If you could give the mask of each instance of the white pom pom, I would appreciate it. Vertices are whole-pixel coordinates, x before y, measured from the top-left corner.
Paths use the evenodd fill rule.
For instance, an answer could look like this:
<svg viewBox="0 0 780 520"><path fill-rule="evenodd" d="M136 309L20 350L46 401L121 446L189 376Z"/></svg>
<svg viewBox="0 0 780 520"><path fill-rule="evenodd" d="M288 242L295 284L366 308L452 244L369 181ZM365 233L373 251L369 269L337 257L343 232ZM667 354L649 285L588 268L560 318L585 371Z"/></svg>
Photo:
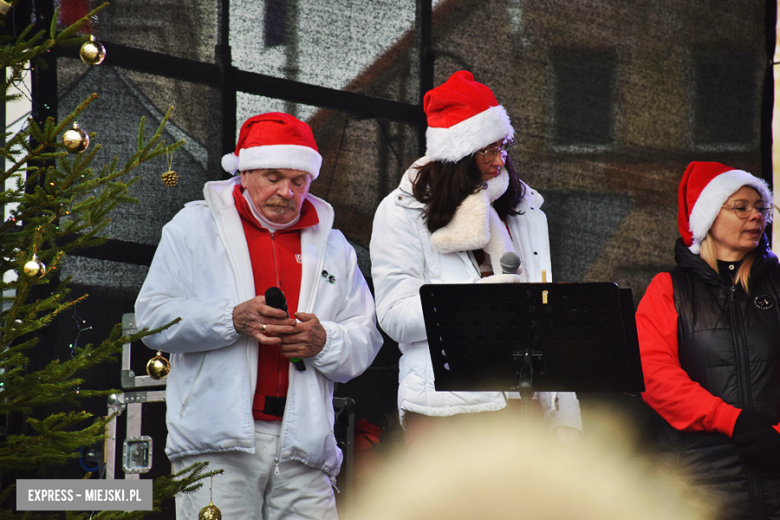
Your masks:
<svg viewBox="0 0 780 520"><path fill-rule="evenodd" d="M221 161L222 166L225 171L229 173L234 175L238 169L239 163L239 158L234 153L230 153L224 155Z"/></svg>

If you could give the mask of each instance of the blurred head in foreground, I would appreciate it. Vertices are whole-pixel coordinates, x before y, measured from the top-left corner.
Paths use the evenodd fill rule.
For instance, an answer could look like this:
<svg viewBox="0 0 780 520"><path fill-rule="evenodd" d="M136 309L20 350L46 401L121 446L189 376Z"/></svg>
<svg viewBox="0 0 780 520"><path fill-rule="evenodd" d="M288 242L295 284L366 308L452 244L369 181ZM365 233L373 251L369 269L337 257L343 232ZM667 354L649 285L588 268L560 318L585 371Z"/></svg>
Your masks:
<svg viewBox="0 0 780 520"><path fill-rule="evenodd" d="M486 423L477 428L464 428L456 432L441 430L420 440L412 453L400 455L375 477L357 499L354 508L342 512L342 520L491 519L630 519L634 520L672 518L679 520L703 520L711 518L714 505L693 503L686 497L686 487L681 480L656 480L648 463L638 456L626 455L627 447L611 436L609 445L587 437L573 444L563 445L550 436L549 432L530 427L522 429L504 422Z"/></svg>

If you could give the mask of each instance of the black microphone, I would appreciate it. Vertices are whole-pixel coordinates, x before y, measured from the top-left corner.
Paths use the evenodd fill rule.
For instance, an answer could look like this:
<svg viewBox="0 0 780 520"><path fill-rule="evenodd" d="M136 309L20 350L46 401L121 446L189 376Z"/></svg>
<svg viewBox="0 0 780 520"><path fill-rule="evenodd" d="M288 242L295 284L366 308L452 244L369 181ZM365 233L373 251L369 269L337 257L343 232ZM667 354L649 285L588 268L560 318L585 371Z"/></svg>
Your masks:
<svg viewBox="0 0 780 520"><path fill-rule="evenodd" d="M269 287L265 293L266 304L271 307L282 310L286 313L289 319L289 316L286 299L282 291L277 287Z"/></svg>
<svg viewBox="0 0 780 520"><path fill-rule="evenodd" d="M521 262L517 254L513 252L507 252L502 255L500 259L500 263L502 270L502 274L516 274L520 266Z"/></svg>
<svg viewBox="0 0 780 520"><path fill-rule="evenodd" d="M267 289L265 293L265 297L266 305L278 309L283 310L289 319L289 314L286 299L282 291L277 287L274 286ZM297 370L302 371L307 370L301 358L290 358L290 360L295 366Z"/></svg>

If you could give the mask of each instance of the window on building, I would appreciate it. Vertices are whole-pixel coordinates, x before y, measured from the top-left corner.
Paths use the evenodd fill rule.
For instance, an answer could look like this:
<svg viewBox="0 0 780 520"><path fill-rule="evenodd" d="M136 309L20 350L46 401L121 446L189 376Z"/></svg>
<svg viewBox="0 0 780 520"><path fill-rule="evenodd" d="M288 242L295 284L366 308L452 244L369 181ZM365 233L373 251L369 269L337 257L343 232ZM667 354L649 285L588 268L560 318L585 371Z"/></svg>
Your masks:
<svg viewBox="0 0 780 520"><path fill-rule="evenodd" d="M703 50L694 52L693 77L693 104L692 139L694 145L709 147L747 147L757 143L758 125L759 60L755 52L735 50Z"/></svg>
<svg viewBox="0 0 780 520"><path fill-rule="evenodd" d="M614 52L580 50L576 51L557 51L553 57L553 120L552 137L555 144L565 146L591 146L602 147L611 144L614 138L614 122L616 59Z"/></svg>
<svg viewBox="0 0 780 520"><path fill-rule="evenodd" d="M287 10L287 0L265 0L264 23L264 43L266 47L271 47L286 44Z"/></svg>

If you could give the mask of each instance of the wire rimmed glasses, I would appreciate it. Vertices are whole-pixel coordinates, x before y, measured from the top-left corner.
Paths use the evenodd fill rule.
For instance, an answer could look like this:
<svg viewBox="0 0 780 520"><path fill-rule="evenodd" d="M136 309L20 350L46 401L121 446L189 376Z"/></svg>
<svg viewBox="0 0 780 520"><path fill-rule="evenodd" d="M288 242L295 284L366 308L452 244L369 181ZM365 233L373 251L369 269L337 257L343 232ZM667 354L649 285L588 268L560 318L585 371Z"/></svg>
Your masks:
<svg viewBox="0 0 780 520"><path fill-rule="evenodd" d="M482 159L485 164L489 164L493 162L500 152L502 159L505 159L509 151L512 147L514 145L514 141L507 140L498 146L475 152L476 155L481 155Z"/></svg>
<svg viewBox="0 0 780 520"><path fill-rule="evenodd" d="M746 200L737 200L730 204L724 204L721 208L733 210L736 216L741 219L747 219L751 216L754 209L758 212L761 217L768 222L772 222L772 210L775 208L771 202L759 201L753 204Z"/></svg>

